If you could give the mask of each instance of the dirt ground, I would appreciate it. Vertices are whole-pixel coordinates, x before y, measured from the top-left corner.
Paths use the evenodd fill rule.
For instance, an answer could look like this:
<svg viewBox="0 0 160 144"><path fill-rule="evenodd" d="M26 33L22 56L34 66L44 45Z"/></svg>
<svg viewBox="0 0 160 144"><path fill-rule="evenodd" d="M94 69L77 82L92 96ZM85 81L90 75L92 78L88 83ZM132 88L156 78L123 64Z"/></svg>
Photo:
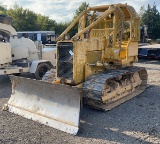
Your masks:
<svg viewBox="0 0 160 144"><path fill-rule="evenodd" d="M7 112L1 110L3 106L8 100L11 94L11 84L9 78L6 76L0 76L0 143L4 144L13 143L29 143L27 144L36 143L51 143L60 144L64 143L73 144L79 143L90 144L115 144L137 144L141 143L146 144L152 143L156 144L160 144L160 61L143 61L139 61L141 62L134 64L138 66L146 67L149 75L148 84L147 88L143 93L129 101L115 108L108 112L102 112L91 109L84 106L81 112L80 123L80 128L78 134L75 136L65 133L38 123Z"/></svg>

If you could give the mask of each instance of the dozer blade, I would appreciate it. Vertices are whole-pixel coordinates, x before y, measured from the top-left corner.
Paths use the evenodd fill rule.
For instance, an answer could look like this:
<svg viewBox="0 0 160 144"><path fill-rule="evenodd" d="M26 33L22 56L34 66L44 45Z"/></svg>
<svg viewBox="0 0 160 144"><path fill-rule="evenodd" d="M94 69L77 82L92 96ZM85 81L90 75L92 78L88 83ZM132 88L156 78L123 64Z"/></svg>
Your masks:
<svg viewBox="0 0 160 144"><path fill-rule="evenodd" d="M80 93L78 88L73 87L65 85L61 85L53 84L41 81L25 78L20 77L10 76L10 78L12 82L12 93L11 97L5 107L6 111L8 108L8 111L19 115L24 117L28 119L32 119L33 120L49 126L68 133L75 135L77 134L79 125L80 103Z"/></svg>

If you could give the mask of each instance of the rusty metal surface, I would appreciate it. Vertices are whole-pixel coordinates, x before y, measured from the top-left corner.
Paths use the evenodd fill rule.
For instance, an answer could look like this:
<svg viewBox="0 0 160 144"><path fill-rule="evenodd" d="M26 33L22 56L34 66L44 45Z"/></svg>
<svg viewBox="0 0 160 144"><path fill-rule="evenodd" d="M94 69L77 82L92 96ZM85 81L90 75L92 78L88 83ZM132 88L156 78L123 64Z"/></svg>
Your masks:
<svg viewBox="0 0 160 144"><path fill-rule="evenodd" d="M71 87L72 86L62 85L57 85L40 81L19 77L11 76L10 78L12 82L12 94L7 104L8 106L8 110L13 113L20 115L28 119L32 119L33 120L52 127L71 134L76 135L78 131L79 124L80 102L80 98L79 89Z"/></svg>

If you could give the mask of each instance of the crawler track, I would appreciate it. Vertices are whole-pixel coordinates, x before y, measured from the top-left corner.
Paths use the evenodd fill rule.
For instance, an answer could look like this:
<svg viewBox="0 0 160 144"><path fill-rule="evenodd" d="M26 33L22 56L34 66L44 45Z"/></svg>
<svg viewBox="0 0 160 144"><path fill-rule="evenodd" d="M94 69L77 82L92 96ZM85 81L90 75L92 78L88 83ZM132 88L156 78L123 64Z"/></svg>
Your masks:
<svg viewBox="0 0 160 144"><path fill-rule="evenodd" d="M143 92L146 86L148 77L147 72L145 68L132 66L133 67L128 67L118 70L109 70L105 72L100 74L96 74L91 76L84 82L82 90L83 103L95 109L105 111L111 110L113 108L138 95ZM47 72L43 79L45 81L52 83L55 81L55 71L49 71L51 72Z"/></svg>
<svg viewBox="0 0 160 144"><path fill-rule="evenodd" d="M90 76L84 84L83 89L83 98L84 96L83 102L89 106L95 109L101 110L105 111L110 110L116 106L117 106L126 101L138 95L143 92L146 86L148 77L147 72L145 68L137 67L126 67L126 68L119 70L110 70L104 73L91 76Z"/></svg>

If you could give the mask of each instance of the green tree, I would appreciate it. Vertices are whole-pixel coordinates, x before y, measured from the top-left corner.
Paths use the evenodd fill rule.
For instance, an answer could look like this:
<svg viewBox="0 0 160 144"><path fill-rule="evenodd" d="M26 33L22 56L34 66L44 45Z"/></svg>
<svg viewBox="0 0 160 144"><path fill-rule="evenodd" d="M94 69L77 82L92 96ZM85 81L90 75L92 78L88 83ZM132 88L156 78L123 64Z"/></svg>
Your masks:
<svg viewBox="0 0 160 144"><path fill-rule="evenodd" d="M78 7L79 8L75 11L74 16L72 21L76 19L81 13L89 7L89 4L85 3L87 2L84 2ZM75 35L78 31L78 24L76 24L70 31L69 33L71 37Z"/></svg>
<svg viewBox="0 0 160 144"><path fill-rule="evenodd" d="M37 30L41 30L52 31L55 29L56 25L56 21L54 20L49 19L49 17L48 16L44 16L40 14L39 15L38 13L36 22L37 28Z"/></svg>
<svg viewBox="0 0 160 144"><path fill-rule="evenodd" d="M141 20L145 11L145 7L143 6L142 5L138 14L140 18Z"/></svg>
<svg viewBox="0 0 160 144"><path fill-rule="evenodd" d="M35 23L36 23L37 16L34 12L29 10L30 9L24 9L21 7L19 7L15 9L11 8L8 10L7 11L7 15L11 16L12 18L12 24L14 28L18 31L32 31L37 29L37 27Z"/></svg>
<svg viewBox="0 0 160 144"><path fill-rule="evenodd" d="M17 3L15 3L12 8L8 9L6 13L8 13L6 14L12 17L12 24L14 28L18 31L48 31L52 30L52 32L55 28L56 24L55 20L50 20L48 16L44 16L40 14L37 14L32 11L28 9L24 9L21 7L19 7Z"/></svg>
<svg viewBox="0 0 160 144"><path fill-rule="evenodd" d="M57 23L55 27L55 31L57 35L59 35L67 28L70 23L71 22L59 22L61 23Z"/></svg>
<svg viewBox="0 0 160 144"><path fill-rule="evenodd" d="M28 9L25 9L21 7L15 2L15 3L11 8L6 11L6 14L12 17L12 24L14 28L18 31L30 31L47 30L55 30L56 34L60 35L68 26L71 22L64 22L56 23L56 21L51 19L47 16L41 15L42 14L37 14L32 11ZM75 10L74 16L72 21L79 16L79 14L83 12L83 11L90 5L85 2L83 3L82 3L76 11ZM71 31L70 33L72 37L78 30L78 25L76 25Z"/></svg>
<svg viewBox="0 0 160 144"><path fill-rule="evenodd" d="M6 14L7 8L4 6L2 2L0 2L0 14Z"/></svg>
<svg viewBox="0 0 160 144"><path fill-rule="evenodd" d="M153 6L151 6L148 4L147 10L145 10L141 19L141 23L142 25L146 25L148 28L148 33L149 37L153 39L160 38L160 14L156 7L156 4L153 4Z"/></svg>
<svg viewBox="0 0 160 144"><path fill-rule="evenodd" d="M83 2L78 8L75 12L74 15L73 20L77 18L81 13L89 7L89 3Z"/></svg>

